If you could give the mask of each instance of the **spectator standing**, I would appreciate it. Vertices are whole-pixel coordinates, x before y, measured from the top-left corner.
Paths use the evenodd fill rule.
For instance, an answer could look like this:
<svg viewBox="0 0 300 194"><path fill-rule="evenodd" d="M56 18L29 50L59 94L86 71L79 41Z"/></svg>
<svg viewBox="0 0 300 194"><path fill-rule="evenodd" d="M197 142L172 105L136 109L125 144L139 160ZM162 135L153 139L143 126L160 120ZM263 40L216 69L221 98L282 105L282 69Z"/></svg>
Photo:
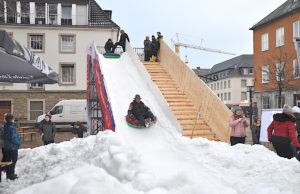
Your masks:
<svg viewBox="0 0 300 194"><path fill-rule="evenodd" d="M87 132L87 129L80 123L82 122L77 121L74 125L74 127L77 133L78 137L79 138L83 138L84 131L85 132Z"/></svg>
<svg viewBox="0 0 300 194"><path fill-rule="evenodd" d="M260 136L261 125L261 121L258 117L257 119L255 119L254 123L251 127L252 134L253 144L260 144L259 140Z"/></svg>
<svg viewBox="0 0 300 194"><path fill-rule="evenodd" d="M105 52L108 53L113 53L113 49L114 45L111 39L108 39L106 43L105 44L104 49L105 47Z"/></svg>
<svg viewBox="0 0 300 194"><path fill-rule="evenodd" d="M151 61L154 62L156 61L157 55L157 41L154 35L152 35L151 42Z"/></svg>
<svg viewBox="0 0 300 194"><path fill-rule="evenodd" d="M6 112L3 116L4 116L3 119L3 124L0 125L0 146L2 154L2 157L1 162L4 162L6 159L4 147L4 128L5 122L6 124L5 118L7 114ZM1 172L2 168L1 170L0 168L0 174Z"/></svg>
<svg viewBox="0 0 300 194"><path fill-rule="evenodd" d="M291 143L291 141L296 148L297 155L298 154L299 156L300 146L300 145L296 137L295 124L295 118L293 114L293 111L291 107L285 104L282 113L278 113L273 115L273 120L269 126L267 130L268 132L268 139L273 145L274 149L275 149L278 156L290 159L293 157L293 149Z"/></svg>
<svg viewBox="0 0 300 194"><path fill-rule="evenodd" d="M130 41L128 35L126 34L124 30L122 30L120 31L121 35L119 41L115 43L114 47L113 48L113 54L115 50L118 45L122 46L123 52L126 52L126 39L129 43Z"/></svg>
<svg viewBox="0 0 300 194"><path fill-rule="evenodd" d="M233 115L230 120L229 123L230 128L231 126L231 130L230 141L232 146L237 144L240 143L244 144L245 142L246 133L246 129L249 125L249 123L245 117L240 107L235 107L235 109L233 111Z"/></svg>
<svg viewBox="0 0 300 194"><path fill-rule="evenodd" d="M18 159L18 150L20 146L20 138L16 130L16 127L14 123L14 116L11 114L7 114L5 117L6 122L4 126L4 136L3 141L4 139L4 145L5 155L6 159L5 162L12 162L12 164L6 167L7 178L11 180L14 180L19 177L15 174L15 169L16 163Z"/></svg>
<svg viewBox="0 0 300 194"><path fill-rule="evenodd" d="M150 61L151 55L151 42L148 35L147 37L146 35L146 39L144 41L144 61Z"/></svg>
<svg viewBox="0 0 300 194"><path fill-rule="evenodd" d="M51 116L50 114L46 114L45 117L45 119L40 122L40 129L42 140L44 143L44 145L47 145L51 143L54 143L54 139L56 132L56 128L55 124L51 121Z"/></svg>

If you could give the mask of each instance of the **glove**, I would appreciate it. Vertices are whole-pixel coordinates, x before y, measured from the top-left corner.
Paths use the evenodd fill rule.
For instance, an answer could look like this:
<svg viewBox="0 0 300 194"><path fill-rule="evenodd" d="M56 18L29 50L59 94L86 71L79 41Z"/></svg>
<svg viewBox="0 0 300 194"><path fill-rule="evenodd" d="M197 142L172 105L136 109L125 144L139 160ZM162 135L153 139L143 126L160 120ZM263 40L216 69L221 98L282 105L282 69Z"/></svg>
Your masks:
<svg viewBox="0 0 300 194"><path fill-rule="evenodd" d="M133 114L131 114L128 116L132 119L136 119L135 118Z"/></svg>

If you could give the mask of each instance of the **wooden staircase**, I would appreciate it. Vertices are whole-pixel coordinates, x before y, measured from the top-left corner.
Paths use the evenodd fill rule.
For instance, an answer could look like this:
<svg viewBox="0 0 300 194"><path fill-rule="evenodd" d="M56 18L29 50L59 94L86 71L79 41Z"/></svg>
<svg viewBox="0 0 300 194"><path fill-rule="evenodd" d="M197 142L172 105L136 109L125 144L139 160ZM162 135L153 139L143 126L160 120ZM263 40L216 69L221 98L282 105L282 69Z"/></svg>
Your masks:
<svg viewBox="0 0 300 194"><path fill-rule="evenodd" d="M182 135L193 138L200 137L206 138L210 140L218 140L216 136L207 125L203 118L201 116L197 119L198 112L197 108L192 103L184 93L177 85L166 70L158 63L149 62L145 62L144 64L154 83L157 85L169 106L179 122L182 128Z"/></svg>

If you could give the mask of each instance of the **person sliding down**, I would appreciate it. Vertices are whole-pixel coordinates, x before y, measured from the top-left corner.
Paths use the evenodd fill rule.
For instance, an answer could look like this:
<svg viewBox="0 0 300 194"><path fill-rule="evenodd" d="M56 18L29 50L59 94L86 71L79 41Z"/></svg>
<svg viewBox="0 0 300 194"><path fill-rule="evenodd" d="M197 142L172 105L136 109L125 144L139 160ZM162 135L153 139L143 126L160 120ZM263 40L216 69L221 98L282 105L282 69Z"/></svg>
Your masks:
<svg viewBox="0 0 300 194"><path fill-rule="evenodd" d="M150 128L150 123L149 119L150 119L155 122L156 122L156 118L150 110L141 100L141 99L140 95L136 94L134 99L132 103L131 101L128 111L128 114L132 119L136 119L144 126L148 128L149 126Z"/></svg>

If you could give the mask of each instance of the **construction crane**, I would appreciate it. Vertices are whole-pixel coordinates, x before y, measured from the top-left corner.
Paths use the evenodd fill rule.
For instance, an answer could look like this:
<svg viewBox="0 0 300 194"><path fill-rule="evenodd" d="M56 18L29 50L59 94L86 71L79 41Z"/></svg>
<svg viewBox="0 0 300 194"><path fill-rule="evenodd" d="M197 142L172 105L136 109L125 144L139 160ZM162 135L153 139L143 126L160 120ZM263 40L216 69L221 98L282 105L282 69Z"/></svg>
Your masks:
<svg viewBox="0 0 300 194"><path fill-rule="evenodd" d="M223 51L221 50L208 48L197 45L182 43L179 41L179 37L177 32L175 35L176 40L175 38L174 40L174 36L171 40L173 43L175 47L175 51L177 55L180 55L180 47L190 48L202 50L210 52L220 53L222 54L235 55L234 53Z"/></svg>

